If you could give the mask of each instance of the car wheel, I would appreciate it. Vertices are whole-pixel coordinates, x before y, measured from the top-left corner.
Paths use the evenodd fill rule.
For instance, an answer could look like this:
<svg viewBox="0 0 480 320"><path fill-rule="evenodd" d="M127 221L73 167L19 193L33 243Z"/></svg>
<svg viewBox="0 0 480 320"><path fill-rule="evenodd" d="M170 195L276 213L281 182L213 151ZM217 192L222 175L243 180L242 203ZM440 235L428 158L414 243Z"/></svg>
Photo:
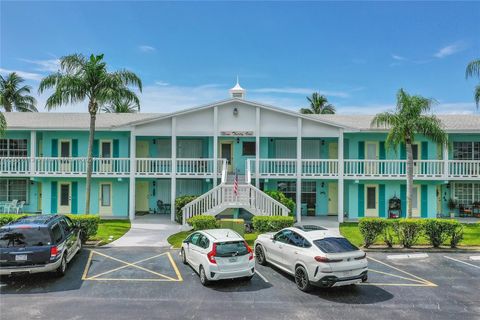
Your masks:
<svg viewBox="0 0 480 320"><path fill-rule="evenodd" d="M295 282L298 288L302 291L306 292L310 290L311 288L308 277L308 274L305 268L301 266L298 266L295 270Z"/></svg>
<svg viewBox="0 0 480 320"><path fill-rule="evenodd" d="M67 267L67 257L66 259L67 254L65 251L64 253L61 259L62 259L61 262L60 266L56 269L56 272L57 276L61 276L60 277L65 275Z"/></svg>
<svg viewBox="0 0 480 320"><path fill-rule="evenodd" d="M207 286L209 283L209 281L206 276L203 266L200 266L199 273L200 277L200 281L202 285Z"/></svg>
<svg viewBox="0 0 480 320"><path fill-rule="evenodd" d="M251 281L254 275L250 275L252 276L248 276L244 278L246 282L247 281Z"/></svg>
<svg viewBox="0 0 480 320"><path fill-rule="evenodd" d="M264 251L262 246L261 245L257 245L255 248L255 254L257 263L258 263L261 265L266 265L267 263Z"/></svg>
<svg viewBox="0 0 480 320"><path fill-rule="evenodd" d="M368 277L366 274L362 279L362 283L367 282L368 278Z"/></svg>
<svg viewBox="0 0 480 320"><path fill-rule="evenodd" d="M187 263L186 255L184 250L182 247L181 252L181 257L182 263L186 265Z"/></svg>

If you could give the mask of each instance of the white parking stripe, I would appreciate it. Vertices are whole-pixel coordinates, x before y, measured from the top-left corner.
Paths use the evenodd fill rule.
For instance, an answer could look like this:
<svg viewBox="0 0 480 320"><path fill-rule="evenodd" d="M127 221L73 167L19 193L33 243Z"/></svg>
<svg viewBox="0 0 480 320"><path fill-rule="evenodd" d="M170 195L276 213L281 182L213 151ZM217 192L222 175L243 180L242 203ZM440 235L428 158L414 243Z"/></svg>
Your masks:
<svg viewBox="0 0 480 320"><path fill-rule="evenodd" d="M414 253L412 254L403 254L391 255L387 255L387 259L389 260L393 260L410 259L416 259L427 258L428 256L428 254L424 253Z"/></svg>
<svg viewBox="0 0 480 320"><path fill-rule="evenodd" d="M480 256L470 256L469 259L473 261L480 261Z"/></svg>
<svg viewBox="0 0 480 320"><path fill-rule="evenodd" d="M478 266L471 264L467 262L462 261L451 257L445 256L444 257L444 258L452 260L457 262L462 263L469 266L479 269L480 269L480 266Z"/></svg>
<svg viewBox="0 0 480 320"><path fill-rule="evenodd" d="M261 273L256 270L255 269L255 273L261 278L262 278L263 281L267 283L269 283L269 282Z"/></svg>

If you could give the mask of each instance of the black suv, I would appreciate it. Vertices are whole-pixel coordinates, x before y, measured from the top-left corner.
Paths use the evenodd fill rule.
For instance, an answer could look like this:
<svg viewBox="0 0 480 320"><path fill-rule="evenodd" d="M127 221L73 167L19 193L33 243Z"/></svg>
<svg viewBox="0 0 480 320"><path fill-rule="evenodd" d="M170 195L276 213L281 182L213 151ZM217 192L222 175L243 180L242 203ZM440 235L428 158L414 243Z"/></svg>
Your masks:
<svg viewBox="0 0 480 320"><path fill-rule="evenodd" d="M64 276L67 266L67 264L81 248L81 229L69 218L62 215L38 215L36 216L29 216L10 223L0 228L0 275L18 275L54 271L60 276Z"/></svg>

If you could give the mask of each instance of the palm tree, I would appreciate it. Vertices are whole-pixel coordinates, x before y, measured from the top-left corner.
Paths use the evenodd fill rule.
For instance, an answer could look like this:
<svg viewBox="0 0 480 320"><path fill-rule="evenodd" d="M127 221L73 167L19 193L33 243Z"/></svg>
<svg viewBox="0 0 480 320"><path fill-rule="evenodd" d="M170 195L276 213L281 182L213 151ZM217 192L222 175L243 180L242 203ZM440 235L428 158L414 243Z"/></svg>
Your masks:
<svg viewBox="0 0 480 320"><path fill-rule="evenodd" d="M122 99L116 99L115 101L108 105L103 107L102 111L106 113L135 113L140 111L140 105L134 102L124 98Z"/></svg>
<svg viewBox="0 0 480 320"><path fill-rule="evenodd" d="M335 108L332 104L328 103L328 101L326 97L317 92L314 92L311 97L307 97L307 99L310 103L310 107L308 108L302 108L300 109L300 113L305 114L334 114L335 112Z"/></svg>
<svg viewBox="0 0 480 320"><path fill-rule="evenodd" d="M139 105L139 100L136 94L131 90L129 86L137 87L141 93L142 85L140 78L132 72L125 70L121 70L113 72L108 72L106 62L103 61L104 55L92 55L88 58L80 54L73 54L61 58L59 71L48 76L42 80L39 86L39 92L41 93L50 88L54 88L54 93L46 100L46 108L50 110L69 103L73 104L82 102L88 99L88 111L90 115L90 125L87 161L86 192L86 206L85 208L87 215L90 211L90 197L92 166L92 151L94 138L96 115L100 108L106 105L113 103L116 99L124 98Z"/></svg>
<svg viewBox="0 0 480 320"><path fill-rule="evenodd" d="M407 217L412 217L413 174L413 161L412 144L415 140L415 135L420 134L433 141L446 147L447 139L447 135L443 129L440 121L436 116L424 114L430 110L434 100L417 95L410 95L401 88L397 94L397 103L395 112L385 112L377 114L371 122L371 126L389 128L389 132L385 143L387 147L397 148L401 143L405 143L407 158Z"/></svg>
<svg viewBox="0 0 480 320"><path fill-rule="evenodd" d="M21 85L25 80L14 72L12 72L6 76L6 78L0 75L0 105L4 108L6 112L11 112L15 110L21 112L35 112L39 111L35 108L36 102L35 98L29 95L31 90L31 87L27 85Z"/></svg>
<svg viewBox="0 0 480 320"><path fill-rule="evenodd" d="M466 78L477 76L480 80L480 59L477 59L472 61L467 65L466 72ZM479 108L480 104L480 84L475 87L474 96L474 97L476 104L477 109Z"/></svg>
<svg viewBox="0 0 480 320"><path fill-rule="evenodd" d="M6 129L6 121L3 114L1 112L0 115L0 137L3 136Z"/></svg>

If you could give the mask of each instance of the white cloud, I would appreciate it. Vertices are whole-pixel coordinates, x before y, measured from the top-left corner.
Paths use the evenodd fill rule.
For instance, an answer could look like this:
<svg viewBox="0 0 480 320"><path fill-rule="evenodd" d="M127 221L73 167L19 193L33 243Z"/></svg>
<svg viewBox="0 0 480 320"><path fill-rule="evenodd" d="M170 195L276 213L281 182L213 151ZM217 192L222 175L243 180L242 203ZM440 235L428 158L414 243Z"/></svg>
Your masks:
<svg viewBox="0 0 480 320"><path fill-rule="evenodd" d="M139 47L140 51L145 52L153 52L157 50L153 47L148 45L140 45Z"/></svg>
<svg viewBox="0 0 480 320"><path fill-rule="evenodd" d="M465 50L467 46L464 42L460 41L451 44L439 49L434 55L434 57L439 58L443 58Z"/></svg>
<svg viewBox="0 0 480 320"><path fill-rule="evenodd" d="M162 86L166 86L171 85L167 82L166 82L159 80L161 81L155 81L155 85Z"/></svg>
<svg viewBox="0 0 480 320"><path fill-rule="evenodd" d="M39 60L19 59L22 61L32 64L36 66L35 71L40 71L55 72L59 70L60 63L60 59L55 59Z"/></svg>
<svg viewBox="0 0 480 320"><path fill-rule="evenodd" d="M391 56L394 60L403 61L408 60L404 57L399 55L393 54Z"/></svg>
<svg viewBox="0 0 480 320"><path fill-rule="evenodd" d="M43 77L41 74L28 72L17 70L11 70L0 68L0 73L4 74L8 74L14 72L18 74L21 77L27 80L40 81Z"/></svg>
<svg viewBox="0 0 480 320"><path fill-rule="evenodd" d="M310 88L287 87L277 88L272 87L270 88L262 88L249 90L252 92L259 93L287 94L291 94L310 95L314 92L318 92L323 95L336 97L345 98L350 96L348 92L338 91L327 91L317 90Z"/></svg>

